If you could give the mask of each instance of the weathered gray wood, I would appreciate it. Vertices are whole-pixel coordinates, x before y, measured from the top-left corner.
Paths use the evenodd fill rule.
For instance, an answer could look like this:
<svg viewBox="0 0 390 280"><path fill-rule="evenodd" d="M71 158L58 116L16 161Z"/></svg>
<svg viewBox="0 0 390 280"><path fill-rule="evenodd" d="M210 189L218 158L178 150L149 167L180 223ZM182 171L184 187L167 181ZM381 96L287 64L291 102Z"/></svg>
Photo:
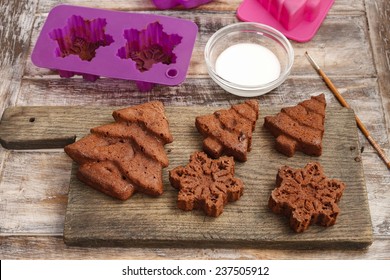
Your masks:
<svg viewBox="0 0 390 280"><path fill-rule="evenodd" d="M365 183L357 138L357 129L354 125L353 111L342 108L330 108L326 122L326 133L324 139L324 154L319 158L310 158L300 153L289 159L273 150L274 139L262 127L261 119L253 137L253 148L246 163L237 163L236 168L236 175L245 181L245 194L239 201L226 206L223 214L217 218L206 217L199 211L185 212L178 209L175 204L177 193L169 184L167 173L164 169L164 180L165 194L158 198L152 198L139 194L124 202L117 201L83 185L73 175L71 179L63 240L69 245L92 246L114 245L127 246L177 246L200 247L268 247L291 248L361 248L370 245L372 241L372 230ZM274 215L266 207L269 194L273 188L277 169L284 164L300 167L313 160L319 160L330 177L339 178L345 182L348 187L340 204L342 212L336 225L330 229L314 226L303 234L295 234L289 229L285 219ZM201 139L194 126L194 117L200 114L213 112L216 108L194 107L184 108L166 107L172 133L175 139L173 143L166 146L170 162L170 168L186 164L191 153L201 149ZM96 119L83 114L85 127L90 127L96 124ZM262 108L262 116L276 112L276 109ZM111 122L111 118L107 117L105 122Z"/></svg>
<svg viewBox="0 0 390 280"><path fill-rule="evenodd" d="M232 250L158 249L109 249L105 250L65 246L60 236L63 228L63 217L67 199L55 199L56 195L62 197L67 186L71 165L62 152L14 152L0 148L0 256L11 258L93 258L152 259L171 258L270 259L298 258L307 259L390 259L389 229L390 209L389 172L364 138L359 134L363 151L362 155L374 230L374 244L364 251L322 250L305 251L299 250L261 250L237 248ZM87 84L78 79L68 82L43 69L31 70L29 57L42 23L50 9L61 2L52 0L30 1L25 0L5 1L0 3L4 15L1 19L0 37L1 53L7 58L1 60L0 107L5 108L11 105L68 105L123 106L142 103L154 99L162 100L167 105L184 106L203 105L208 106L227 105L239 99L233 96L224 94L219 88L210 82L202 64L198 63L206 37L218 26L214 24L219 17L224 21L233 19L240 0L215 0L194 10L185 11L178 9L162 12L156 11L150 1L137 0L131 1L107 1L73 0L65 2L72 4L126 11L152 12L175 16L191 18L195 15L205 33L195 49L189 75L193 80L178 87L159 87L151 93L140 94L133 84L120 81L107 80ZM296 54L295 69L304 69L306 61L302 54L307 50L315 57L340 90L374 135L390 155L389 96L390 81L388 61L389 37L389 0L337 0L312 43L295 44ZM262 105L279 105L292 104L309 94L325 92L329 101L335 102L323 86L321 81L307 63L307 72L294 72L290 81L274 92L260 98ZM14 57L16 47L23 45L23 52L10 67L9 58ZM30 193L19 191L21 186ZM212 22L201 20L204 16ZM49 168L54 161L56 168ZM51 202L49 208L44 202Z"/></svg>
<svg viewBox="0 0 390 280"><path fill-rule="evenodd" d="M73 259L78 260L82 259L105 260L162 260L166 259L185 260L224 260L228 259L235 260L313 260L335 260L339 259L344 260L388 260L388 254L390 247L390 241L387 239L377 239L369 248L362 250L335 250L331 249L313 250L263 249L236 248L232 249L220 248L196 249L188 248L121 248L107 247L103 249L99 248L68 246L64 244L62 237L44 236L12 236L10 237L0 237L0 257L2 260L15 259L45 259Z"/></svg>
<svg viewBox="0 0 390 280"><path fill-rule="evenodd" d="M0 188L1 205L0 210L0 236L8 236L32 234L35 235L52 235L57 236L62 235L69 183L71 160L63 153L45 153L43 152L15 153L11 151L7 153L1 175Z"/></svg>
<svg viewBox="0 0 390 280"><path fill-rule="evenodd" d="M366 0L367 16L368 23L372 31L369 35L371 37L374 61L378 72L378 82L382 99L381 103L384 109L385 121L387 124L387 136L390 136L390 62L390 42L389 38L390 34L390 1L368 1ZM388 138L388 143L390 143Z"/></svg>
<svg viewBox="0 0 390 280"><path fill-rule="evenodd" d="M6 149L41 149L62 148L66 145L74 142L77 135L84 134L88 129L82 125L83 121L90 116L94 117L97 124L102 121L102 115L104 120L110 116L111 109L107 107L103 110L98 107L89 108L77 107L13 107L6 110L4 114L0 125L1 129L0 134L0 142Z"/></svg>
<svg viewBox="0 0 390 280"><path fill-rule="evenodd" d="M6 107L15 104L20 86L26 59L30 36L32 31L31 27L33 24L34 17L30 15L35 13L38 1L20 1L7 0L3 1L0 1L0 10L3 14L0 18L0 75L0 115Z"/></svg>
<svg viewBox="0 0 390 280"><path fill-rule="evenodd" d="M367 152L363 151L362 157L364 158L363 162L365 177L367 182L366 187L367 185L368 196L370 203L371 214L374 232L374 234L377 238L384 239L389 239L390 219L390 208L389 210L390 193L389 189L390 183L390 173L379 157L374 153ZM390 148L384 151L389 155L390 153ZM390 253L390 247L388 249Z"/></svg>

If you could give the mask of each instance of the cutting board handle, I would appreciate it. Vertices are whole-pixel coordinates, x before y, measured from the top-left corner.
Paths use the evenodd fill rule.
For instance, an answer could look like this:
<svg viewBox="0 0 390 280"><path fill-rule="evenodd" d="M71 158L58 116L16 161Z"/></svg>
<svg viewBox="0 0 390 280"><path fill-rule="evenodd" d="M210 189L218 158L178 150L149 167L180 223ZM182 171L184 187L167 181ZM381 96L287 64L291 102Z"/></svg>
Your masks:
<svg viewBox="0 0 390 280"><path fill-rule="evenodd" d="M77 138L89 133L90 128L106 122L112 122L111 112L116 108L110 107L100 108L96 107L64 106L27 106L25 107L10 107L5 110L1 119L0 126L0 142L3 147L7 149L21 150L32 149L47 149L62 148L67 145L74 142ZM91 115L96 117L91 119Z"/></svg>

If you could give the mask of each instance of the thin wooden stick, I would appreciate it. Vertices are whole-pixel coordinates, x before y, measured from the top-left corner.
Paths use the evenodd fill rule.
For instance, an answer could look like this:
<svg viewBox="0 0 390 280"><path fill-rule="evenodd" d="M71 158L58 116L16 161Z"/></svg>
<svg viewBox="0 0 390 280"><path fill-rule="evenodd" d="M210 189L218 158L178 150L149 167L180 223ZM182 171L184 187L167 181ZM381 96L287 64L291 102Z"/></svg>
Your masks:
<svg viewBox="0 0 390 280"><path fill-rule="evenodd" d="M318 65L308 53L309 52L305 52L305 54L309 61L313 67L323 79L326 84L335 96L337 99L342 105L343 106L347 108L351 108L347 102L345 100L329 78L321 69ZM390 169L390 161L387 157L385 153L381 148L378 143L374 140L367 129L362 122L359 117L355 114L355 118L357 123L357 125L362 132L383 160L389 169Z"/></svg>

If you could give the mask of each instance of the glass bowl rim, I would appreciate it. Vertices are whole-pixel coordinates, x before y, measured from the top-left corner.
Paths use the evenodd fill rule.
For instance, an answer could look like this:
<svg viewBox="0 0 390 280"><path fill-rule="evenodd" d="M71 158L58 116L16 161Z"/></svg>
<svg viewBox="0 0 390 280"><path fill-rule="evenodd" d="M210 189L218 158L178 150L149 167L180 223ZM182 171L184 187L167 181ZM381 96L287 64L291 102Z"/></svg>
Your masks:
<svg viewBox="0 0 390 280"><path fill-rule="evenodd" d="M294 50L290 42L281 32L270 26L264 24L253 22L241 22L228 25L216 31L207 41L204 52L204 57L209 74L214 79L215 79L224 85L230 88L243 91L263 91L269 89L269 91L283 83L289 74L293 65L294 59ZM218 75L211 64L209 55L211 51L211 48L215 42L230 33L229 30L234 30L240 32L239 28L245 28L249 31L254 31L258 34L262 32L261 37L265 33L273 36L270 39L282 45L282 47L286 50L287 56L287 67L285 67L278 78L270 82L264 84L248 86L234 83L227 80Z"/></svg>

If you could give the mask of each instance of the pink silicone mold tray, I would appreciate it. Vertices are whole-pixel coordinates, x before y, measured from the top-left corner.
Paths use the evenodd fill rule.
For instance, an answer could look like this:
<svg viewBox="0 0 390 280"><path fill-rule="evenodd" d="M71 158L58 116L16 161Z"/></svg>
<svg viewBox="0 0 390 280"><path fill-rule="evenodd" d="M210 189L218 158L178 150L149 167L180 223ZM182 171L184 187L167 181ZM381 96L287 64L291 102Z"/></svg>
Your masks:
<svg viewBox="0 0 390 280"><path fill-rule="evenodd" d="M193 8L198 6L212 1L213 0L153 0L153 2L157 8L162 9L169 9L179 5L181 5L185 8L190 9L188 8Z"/></svg>
<svg viewBox="0 0 390 280"><path fill-rule="evenodd" d="M241 21L257 22L271 26L283 33L286 37L299 42L305 42L311 40L314 36L333 4L335 0L244 0L237 11L237 16Z"/></svg>
<svg viewBox="0 0 390 280"><path fill-rule="evenodd" d="M136 81L137 85L141 91L150 90L154 84L176 85L185 80L197 34L198 28L196 24L190 21L171 17L147 14L119 12L99 9L65 5L60 5L51 10L38 38L31 57L33 63L40 67L58 70L61 77L71 77L75 75L82 75L85 79L93 81L100 76L131 80Z"/></svg>

